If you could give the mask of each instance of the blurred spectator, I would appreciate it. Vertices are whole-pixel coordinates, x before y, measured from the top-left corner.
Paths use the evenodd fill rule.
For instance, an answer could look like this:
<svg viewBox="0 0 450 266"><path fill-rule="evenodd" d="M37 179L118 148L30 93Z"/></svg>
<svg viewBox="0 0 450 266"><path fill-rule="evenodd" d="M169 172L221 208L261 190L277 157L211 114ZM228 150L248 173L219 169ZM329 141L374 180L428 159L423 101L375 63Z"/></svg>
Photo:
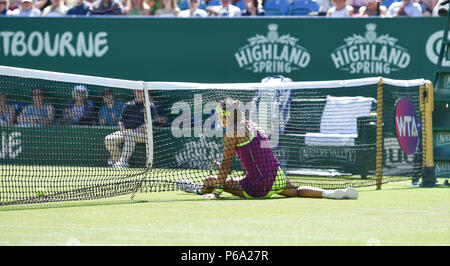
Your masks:
<svg viewBox="0 0 450 266"><path fill-rule="evenodd" d="M9 2L8 6L8 10L12 10L11 11L19 8L20 4L20 0L8 0Z"/></svg>
<svg viewBox="0 0 450 266"><path fill-rule="evenodd" d="M359 16L362 17L385 17L387 12L387 8L383 5L381 4L381 0L367 0L367 4L366 6L362 6L359 10Z"/></svg>
<svg viewBox="0 0 450 266"><path fill-rule="evenodd" d="M422 10L422 16L431 16L432 13L435 6L438 2L438 0L418 0L418 2L421 6Z"/></svg>
<svg viewBox="0 0 450 266"><path fill-rule="evenodd" d="M319 5L318 14L320 16L324 16L326 15L328 10L331 8L332 4L331 5L331 0L316 0L317 4Z"/></svg>
<svg viewBox="0 0 450 266"><path fill-rule="evenodd" d="M76 4L74 5L68 10L67 15L74 16L80 15L80 16L89 14L88 13L89 9L89 7L93 4L89 2L84 0L77 0Z"/></svg>
<svg viewBox="0 0 450 266"><path fill-rule="evenodd" d="M33 103L25 107L21 113L17 116L17 121L20 126L47 126L52 124L54 120L54 108L52 105L44 103L44 93L41 88L37 88L32 91L33 99Z"/></svg>
<svg viewBox="0 0 450 266"><path fill-rule="evenodd" d="M8 1L6 0L0 0L0 16L3 16L7 14L8 10Z"/></svg>
<svg viewBox="0 0 450 266"><path fill-rule="evenodd" d="M41 10L37 8L35 8L33 3L32 0L21 0L20 6L19 8L12 11L9 11L8 14L9 16L28 17L37 17L41 16Z"/></svg>
<svg viewBox="0 0 450 266"><path fill-rule="evenodd" d="M347 4L347 0L332 0L332 4L336 5L332 7L328 10L327 15L327 17L352 17L354 12L354 8L350 5Z"/></svg>
<svg viewBox="0 0 450 266"><path fill-rule="evenodd" d="M4 93L0 92L0 126L6 126L13 125L15 119L16 113L15 108L11 105L7 103L7 101L6 97Z"/></svg>
<svg viewBox="0 0 450 266"><path fill-rule="evenodd" d="M207 9L209 16L233 17L236 17L241 16L241 12L240 8L235 6L231 4L231 0L221 0L221 5L212 6L208 6Z"/></svg>
<svg viewBox="0 0 450 266"><path fill-rule="evenodd" d="M63 117L58 122L59 124L72 125L89 125L94 124L96 116L95 111L95 107L92 101L88 100L88 94L86 86L82 85L78 85L74 87L72 94L74 99L68 103L63 111Z"/></svg>
<svg viewBox="0 0 450 266"><path fill-rule="evenodd" d="M433 9L432 14L433 17L442 16L447 16L448 12L449 5L448 3L444 4L442 3L448 1L446 0L438 0Z"/></svg>
<svg viewBox="0 0 450 266"><path fill-rule="evenodd" d="M176 0L161 0L161 8L157 10L156 9L155 16L164 17L177 17L180 12L180 10L177 4Z"/></svg>
<svg viewBox="0 0 450 266"><path fill-rule="evenodd" d="M127 5L126 14L129 15L133 15L137 16L144 15L150 15L150 8L148 4L143 0L127 0L129 1Z"/></svg>
<svg viewBox="0 0 450 266"><path fill-rule="evenodd" d="M51 0L51 5L48 6L44 8L44 9L42 12L42 16L55 17L64 16L67 14L68 8L64 3L63 0Z"/></svg>
<svg viewBox="0 0 450 266"><path fill-rule="evenodd" d="M348 4L351 5L354 9L354 14L359 14L359 9L364 6L367 6L367 2L369 1L365 0L348 0Z"/></svg>
<svg viewBox="0 0 450 266"><path fill-rule="evenodd" d="M162 0L150 0L148 1L146 0L150 8L150 14L153 15L155 14L156 10L160 9L162 8L161 1Z"/></svg>
<svg viewBox="0 0 450 266"><path fill-rule="evenodd" d="M205 17L207 16L207 12L205 10L201 9L199 9L200 4L200 0L187 0L189 8L189 9L184 10L180 11L179 16L180 17Z"/></svg>
<svg viewBox="0 0 450 266"><path fill-rule="evenodd" d="M390 17L406 16L409 17L421 17L422 15L422 9L419 3L415 2L413 1L415 0L403 0L400 2L393 2L389 7L387 12L387 16Z"/></svg>
<svg viewBox="0 0 450 266"><path fill-rule="evenodd" d="M265 14L264 8L263 10L261 7L260 9L258 0L244 0L245 6L246 8L242 10L242 16L264 16Z"/></svg>
<svg viewBox="0 0 450 266"><path fill-rule="evenodd" d="M113 93L111 89L107 89L102 92L102 97L105 104L100 108L98 116L99 116L99 125L113 126L117 126L118 122L121 118L123 108L124 104L122 101L116 101Z"/></svg>
<svg viewBox="0 0 450 266"><path fill-rule="evenodd" d="M91 15L120 15L124 14L124 12L122 4L119 0L97 0L90 6L89 11Z"/></svg>

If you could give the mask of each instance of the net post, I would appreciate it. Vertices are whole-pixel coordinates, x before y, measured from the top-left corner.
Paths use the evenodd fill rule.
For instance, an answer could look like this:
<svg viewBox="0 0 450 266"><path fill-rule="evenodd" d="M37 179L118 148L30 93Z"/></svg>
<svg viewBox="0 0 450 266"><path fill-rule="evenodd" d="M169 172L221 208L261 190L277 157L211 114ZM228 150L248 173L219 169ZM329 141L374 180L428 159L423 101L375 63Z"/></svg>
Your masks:
<svg viewBox="0 0 450 266"><path fill-rule="evenodd" d="M423 148L422 171L422 181L420 186L425 187L433 187L436 183L434 163L433 149L432 113L434 110L434 98L433 85L430 81L428 83L420 87L420 104L422 115L422 144Z"/></svg>
<svg viewBox="0 0 450 266"><path fill-rule="evenodd" d="M153 164L153 127L151 111L150 104L149 95L149 91L148 86L146 82L143 82L144 98L145 102L146 122L146 131L147 135L146 148L147 155L146 158L146 168L151 168Z"/></svg>
<svg viewBox="0 0 450 266"><path fill-rule="evenodd" d="M376 189L379 190L381 189L382 181L382 148L383 138L382 134L383 116L383 79L384 78L380 77L380 81L378 82L377 89L377 117L376 140Z"/></svg>

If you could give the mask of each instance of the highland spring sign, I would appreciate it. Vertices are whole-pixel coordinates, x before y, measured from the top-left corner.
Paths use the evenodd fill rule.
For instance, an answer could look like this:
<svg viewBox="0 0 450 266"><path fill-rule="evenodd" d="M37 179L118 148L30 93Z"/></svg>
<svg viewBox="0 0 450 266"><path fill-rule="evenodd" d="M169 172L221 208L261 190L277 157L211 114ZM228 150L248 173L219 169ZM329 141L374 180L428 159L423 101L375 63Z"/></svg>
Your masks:
<svg viewBox="0 0 450 266"><path fill-rule="evenodd" d="M307 49L297 44L298 40L299 39L287 34L279 36L277 24L272 23L268 25L269 31L266 36L258 34L248 39L248 44L240 48L234 55L239 67L253 72L254 73L286 73L288 74L294 71L300 70L308 66L311 57Z"/></svg>
<svg viewBox="0 0 450 266"><path fill-rule="evenodd" d="M348 72L352 74L379 75L385 75L397 70L405 69L410 64L411 56L406 49L396 44L399 40L386 34L378 36L375 30L378 25L371 23L366 25L367 30L364 36L355 34L354 35L344 39L345 44L334 50L330 55L336 69Z"/></svg>

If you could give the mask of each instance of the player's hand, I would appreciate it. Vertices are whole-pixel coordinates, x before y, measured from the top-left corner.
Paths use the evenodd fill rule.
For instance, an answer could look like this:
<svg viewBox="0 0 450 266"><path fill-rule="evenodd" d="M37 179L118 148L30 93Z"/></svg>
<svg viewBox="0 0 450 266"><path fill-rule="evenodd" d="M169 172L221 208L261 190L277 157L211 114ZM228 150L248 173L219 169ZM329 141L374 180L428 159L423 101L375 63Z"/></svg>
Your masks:
<svg viewBox="0 0 450 266"><path fill-rule="evenodd" d="M205 194L201 196L202 198L209 199L217 199L218 197L217 195L213 193L208 193L210 194Z"/></svg>

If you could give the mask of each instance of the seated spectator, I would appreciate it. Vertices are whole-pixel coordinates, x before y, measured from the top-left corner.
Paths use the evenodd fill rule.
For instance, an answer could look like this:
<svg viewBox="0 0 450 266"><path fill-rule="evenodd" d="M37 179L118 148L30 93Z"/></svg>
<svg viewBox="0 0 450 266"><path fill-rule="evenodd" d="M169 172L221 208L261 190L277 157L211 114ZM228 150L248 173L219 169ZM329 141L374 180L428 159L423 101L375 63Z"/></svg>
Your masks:
<svg viewBox="0 0 450 266"><path fill-rule="evenodd" d="M221 5L213 6L208 6L207 9L209 16L233 17L236 17L241 16L241 12L240 8L235 6L231 4L231 0L221 0Z"/></svg>
<svg viewBox="0 0 450 266"><path fill-rule="evenodd" d="M47 126L53 124L54 118L54 108L52 105L44 103L44 93L41 88L37 88L32 91L33 99L33 103L25 107L22 111L17 118L17 121L20 126Z"/></svg>
<svg viewBox="0 0 450 266"><path fill-rule="evenodd" d="M13 125L13 124L15 120L16 114L15 108L11 105L7 103L7 101L6 97L4 93L0 92L0 126L8 126Z"/></svg>
<svg viewBox="0 0 450 266"><path fill-rule="evenodd" d="M381 4L381 0L368 0L366 6L362 6L359 10L359 16L362 17L385 17L387 12L387 8Z"/></svg>
<svg viewBox="0 0 450 266"><path fill-rule="evenodd" d="M422 9L422 16L431 16L434 8L438 2L438 0L418 0L418 3L421 5Z"/></svg>
<svg viewBox="0 0 450 266"><path fill-rule="evenodd" d="M102 92L102 97L105 104L100 108L98 116L99 116L99 125L113 126L117 126L118 122L121 118L121 116L124 104L122 101L116 101L113 93L111 89L107 89Z"/></svg>
<svg viewBox="0 0 450 266"><path fill-rule="evenodd" d="M354 9L354 14L359 14L359 9L362 7L367 6L367 2L369 1L365 0L348 0L348 4L352 6Z"/></svg>
<svg viewBox="0 0 450 266"><path fill-rule="evenodd" d="M19 8L20 4L20 0L9 0L8 6L8 10L12 11Z"/></svg>
<svg viewBox="0 0 450 266"><path fill-rule="evenodd" d="M74 5L68 10L67 15L74 16L80 16L87 15L89 10L89 7L93 4L89 2L82 0L77 0L76 4Z"/></svg>
<svg viewBox="0 0 450 266"><path fill-rule="evenodd" d="M400 2L393 2L388 9L387 14L388 17L396 17L400 16L413 17L421 17L422 15L422 9L419 3L418 3L413 0L403 0Z"/></svg>
<svg viewBox="0 0 450 266"><path fill-rule="evenodd" d="M48 6L44 8L44 9L42 12L42 16L55 17L65 16L67 14L68 8L64 3L63 0L51 0L51 5Z"/></svg>
<svg viewBox="0 0 450 266"><path fill-rule="evenodd" d="M327 12L331 7L332 6L331 1L332 0L316 0L317 4L319 5L318 14L320 16L326 16Z"/></svg>
<svg viewBox="0 0 450 266"><path fill-rule="evenodd" d="M327 17L352 17L354 12L354 8L350 5L347 4L347 0L332 0L332 4L336 5L332 7L327 11Z"/></svg>
<svg viewBox="0 0 450 266"><path fill-rule="evenodd" d="M86 86L82 85L78 85L74 87L72 94L74 99L68 103L63 111L63 117L58 122L58 124L71 125L91 125L95 123L96 114L95 113L95 107L93 102L87 99L88 95Z"/></svg>
<svg viewBox="0 0 450 266"><path fill-rule="evenodd" d="M162 0L148 0L150 1L145 0L147 1L150 8L150 14L153 15L155 14L156 10L160 9L162 8L161 1Z"/></svg>
<svg viewBox="0 0 450 266"><path fill-rule="evenodd" d="M433 9L432 14L433 17L443 16L447 16L448 12L449 5L448 3L444 4L442 4L448 0L438 0Z"/></svg>
<svg viewBox="0 0 450 266"><path fill-rule="evenodd" d="M161 0L161 8L157 10L156 9L155 16L164 17L177 17L180 12L180 10L177 4L176 0Z"/></svg>
<svg viewBox="0 0 450 266"><path fill-rule="evenodd" d="M201 9L199 9L200 4L200 0L187 0L189 8L189 9L184 10L180 11L179 16L180 17L205 17L207 16L207 12L205 10Z"/></svg>
<svg viewBox="0 0 450 266"><path fill-rule="evenodd" d="M7 14L8 10L8 1L6 0L0 0L0 16L5 16Z"/></svg>
<svg viewBox="0 0 450 266"><path fill-rule="evenodd" d="M41 10L37 8L35 8L33 3L32 0L21 0L19 8L16 9L12 11L9 11L8 14L9 16L26 17L37 17L41 16Z"/></svg>
<svg viewBox="0 0 450 266"><path fill-rule="evenodd" d="M148 4L143 0L127 0L129 1L127 6L126 13L128 15L133 15L137 16L146 15L150 15L150 8Z"/></svg>
<svg viewBox="0 0 450 266"><path fill-rule="evenodd" d="M265 13L264 9L260 8L259 5L259 1L257 0L244 0L245 6L246 8L242 10L242 16L264 16L265 14Z"/></svg>
<svg viewBox="0 0 450 266"><path fill-rule="evenodd" d="M89 13L92 15L120 15L124 14L124 10L121 2L117 0L97 0L91 5L89 9Z"/></svg>

